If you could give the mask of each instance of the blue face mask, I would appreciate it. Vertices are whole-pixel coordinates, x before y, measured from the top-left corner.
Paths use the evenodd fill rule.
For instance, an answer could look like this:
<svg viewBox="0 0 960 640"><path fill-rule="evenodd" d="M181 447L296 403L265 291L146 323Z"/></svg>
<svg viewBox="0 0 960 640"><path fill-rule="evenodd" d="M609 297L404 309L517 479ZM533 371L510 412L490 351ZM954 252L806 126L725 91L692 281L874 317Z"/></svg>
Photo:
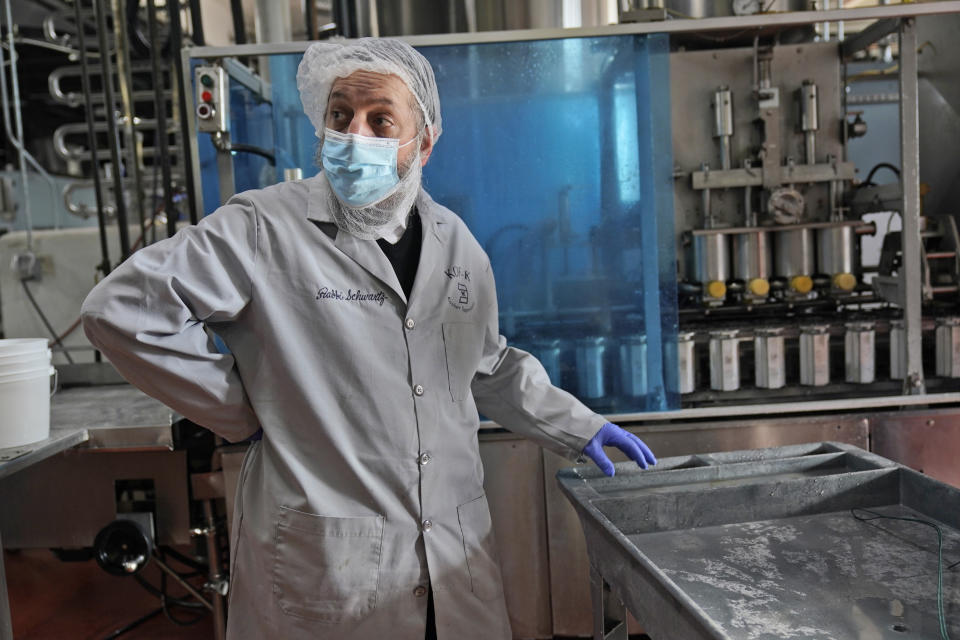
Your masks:
<svg viewBox="0 0 960 640"><path fill-rule="evenodd" d="M321 155L322 166L331 187L342 202L351 207L363 207L377 202L389 195L399 182L397 167L399 149L417 138L400 145L398 139L361 136L357 134L345 134L326 128Z"/></svg>

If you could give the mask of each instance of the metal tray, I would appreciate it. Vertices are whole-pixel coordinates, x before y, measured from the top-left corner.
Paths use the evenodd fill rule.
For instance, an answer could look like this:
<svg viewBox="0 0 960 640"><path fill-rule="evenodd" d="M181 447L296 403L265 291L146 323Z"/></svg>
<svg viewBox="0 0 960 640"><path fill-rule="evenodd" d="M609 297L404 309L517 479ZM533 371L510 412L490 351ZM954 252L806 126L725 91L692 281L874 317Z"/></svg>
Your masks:
<svg viewBox="0 0 960 640"><path fill-rule="evenodd" d="M606 587L633 613L653 640L741 639L764 640L787 638L823 640L940 639L937 605L938 534L932 527L917 523L881 519L863 523L852 516L852 508L934 521L943 531L943 601L948 627L953 638L960 638L960 563L960 521L960 491L881 457L844 443L820 443L768 449L668 458L647 472L630 463L618 463L616 477L606 478L594 466L560 470L559 484L578 512L586 539L596 590ZM595 634L603 636L603 620L595 592Z"/></svg>

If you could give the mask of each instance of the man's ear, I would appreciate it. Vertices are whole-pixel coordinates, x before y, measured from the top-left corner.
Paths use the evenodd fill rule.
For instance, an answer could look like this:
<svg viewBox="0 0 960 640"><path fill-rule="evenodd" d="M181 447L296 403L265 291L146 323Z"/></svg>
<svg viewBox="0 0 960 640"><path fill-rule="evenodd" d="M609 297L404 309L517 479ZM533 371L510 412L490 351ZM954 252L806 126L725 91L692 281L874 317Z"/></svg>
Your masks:
<svg viewBox="0 0 960 640"><path fill-rule="evenodd" d="M420 148L421 166L425 166L431 155L434 145L434 139L432 127L428 126L421 142Z"/></svg>

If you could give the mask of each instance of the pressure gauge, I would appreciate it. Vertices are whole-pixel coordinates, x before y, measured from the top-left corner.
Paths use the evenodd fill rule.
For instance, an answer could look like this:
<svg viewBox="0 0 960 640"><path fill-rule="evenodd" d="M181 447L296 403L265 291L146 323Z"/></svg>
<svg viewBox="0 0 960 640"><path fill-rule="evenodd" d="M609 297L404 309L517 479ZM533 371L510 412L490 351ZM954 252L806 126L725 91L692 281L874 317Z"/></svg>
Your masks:
<svg viewBox="0 0 960 640"><path fill-rule="evenodd" d="M752 15L760 12L762 7L761 0L732 0L732 9L734 14L739 16L748 15Z"/></svg>

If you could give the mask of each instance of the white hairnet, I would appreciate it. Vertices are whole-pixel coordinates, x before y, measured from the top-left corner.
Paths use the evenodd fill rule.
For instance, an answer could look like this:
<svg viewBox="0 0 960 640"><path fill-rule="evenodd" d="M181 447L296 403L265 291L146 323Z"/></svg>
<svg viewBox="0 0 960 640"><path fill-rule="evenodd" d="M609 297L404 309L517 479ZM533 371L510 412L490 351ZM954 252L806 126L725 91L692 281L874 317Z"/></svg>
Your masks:
<svg viewBox="0 0 960 640"><path fill-rule="evenodd" d="M346 77L359 70L398 76L407 86L420 107L435 143L442 131L439 97L433 71L428 61L410 45L395 39L363 38L339 42L321 42L312 44L305 52L297 72L297 83L305 113L315 128L318 139L323 137L327 105L332 86L336 79Z"/></svg>

